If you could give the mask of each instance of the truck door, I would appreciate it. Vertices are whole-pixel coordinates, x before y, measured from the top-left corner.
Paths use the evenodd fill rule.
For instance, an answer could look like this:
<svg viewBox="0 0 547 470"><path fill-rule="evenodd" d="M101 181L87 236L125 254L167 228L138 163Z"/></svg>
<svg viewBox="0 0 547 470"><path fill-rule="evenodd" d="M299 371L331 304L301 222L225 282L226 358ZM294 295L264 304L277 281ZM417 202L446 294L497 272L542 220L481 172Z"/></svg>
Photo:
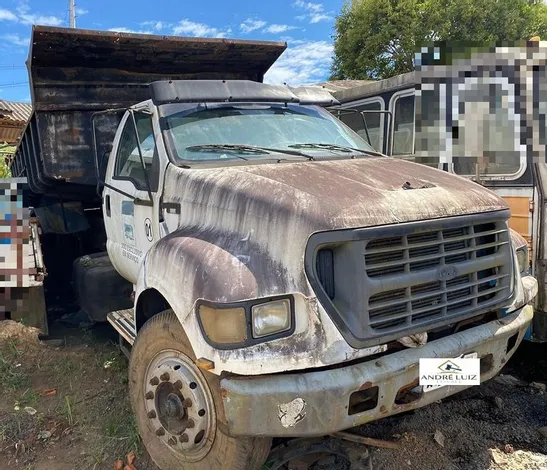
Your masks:
<svg viewBox="0 0 547 470"><path fill-rule="evenodd" d="M151 115L147 112L131 111L126 113L120 125L121 131L117 133L107 170L106 183L103 193L103 210L107 235L107 248L110 259L118 272L129 281L136 285L141 263L147 251L158 238L159 231L158 192L158 172L151 169L159 165ZM142 153L144 168L141 160L140 151Z"/></svg>

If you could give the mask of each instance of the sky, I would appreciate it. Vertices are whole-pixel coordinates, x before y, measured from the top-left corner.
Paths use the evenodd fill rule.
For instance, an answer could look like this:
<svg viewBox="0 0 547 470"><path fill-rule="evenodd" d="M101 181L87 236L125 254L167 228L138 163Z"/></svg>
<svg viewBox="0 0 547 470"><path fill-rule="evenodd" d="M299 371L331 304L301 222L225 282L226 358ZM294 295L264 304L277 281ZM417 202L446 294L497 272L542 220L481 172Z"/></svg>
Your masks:
<svg viewBox="0 0 547 470"><path fill-rule="evenodd" d="M293 86L320 82L328 78L332 57L332 37L334 33L334 20L343 6L343 0L152 0L76 0L76 24L77 28L154 34L283 41L287 42L287 49L266 75L265 81L271 83L286 83ZM59 26L68 26L68 0L0 0L0 99L16 101L30 101L27 70L25 66L32 24Z"/></svg>

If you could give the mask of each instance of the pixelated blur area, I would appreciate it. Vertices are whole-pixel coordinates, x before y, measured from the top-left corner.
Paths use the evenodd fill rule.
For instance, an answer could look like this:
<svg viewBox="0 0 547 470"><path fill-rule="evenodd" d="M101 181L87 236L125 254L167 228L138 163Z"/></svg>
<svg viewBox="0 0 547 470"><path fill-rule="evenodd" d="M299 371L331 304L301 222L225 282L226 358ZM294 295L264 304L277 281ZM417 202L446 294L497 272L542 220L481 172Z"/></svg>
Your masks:
<svg viewBox="0 0 547 470"><path fill-rule="evenodd" d="M547 67L547 43L535 39L503 44L451 43L441 42L422 47L415 57L417 78L416 95L416 154L427 158L436 157L435 166L439 163L450 165L455 173L465 176L488 176L513 179L519 177L526 169L527 154L537 159L545 159L545 127L547 111L547 87L545 79Z"/></svg>
<svg viewBox="0 0 547 470"><path fill-rule="evenodd" d="M0 319L4 313L17 310L23 303L26 292L31 285L31 276L33 275L34 261L33 251L29 241L30 227L29 223L28 210L23 207L23 198L22 181L9 180L0 180Z"/></svg>

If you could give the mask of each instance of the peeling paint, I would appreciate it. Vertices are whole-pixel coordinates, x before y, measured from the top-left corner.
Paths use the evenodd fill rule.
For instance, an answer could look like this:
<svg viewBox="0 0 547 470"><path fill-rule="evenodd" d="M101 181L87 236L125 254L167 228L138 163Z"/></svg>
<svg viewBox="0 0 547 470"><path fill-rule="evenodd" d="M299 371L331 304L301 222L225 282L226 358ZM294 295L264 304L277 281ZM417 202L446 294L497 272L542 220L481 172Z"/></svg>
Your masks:
<svg viewBox="0 0 547 470"><path fill-rule="evenodd" d="M306 404L305 400L301 398L296 398L290 402L278 405L278 417L283 427L287 428L294 427L301 421L305 418L306 414L305 410Z"/></svg>

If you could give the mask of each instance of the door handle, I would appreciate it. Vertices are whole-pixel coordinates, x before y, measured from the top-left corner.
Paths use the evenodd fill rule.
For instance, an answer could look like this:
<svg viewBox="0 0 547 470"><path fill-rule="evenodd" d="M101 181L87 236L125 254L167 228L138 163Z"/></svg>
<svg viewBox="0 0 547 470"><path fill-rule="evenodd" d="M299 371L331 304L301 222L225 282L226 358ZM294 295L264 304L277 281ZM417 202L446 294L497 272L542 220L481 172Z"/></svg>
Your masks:
<svg viewBox="0 0 547 470"><path fill-rule="evenodd" d="M111 215L111 211L110 196L108 193L105 197L105 206L106 214L109 218Z"/></svg>
<svg viewBox="0 0 547 470"><path fill-rule="evenodd" d="M142 206L153 207L153 202L149 200L142 200L144 199L135 198L133 201L134 205L138 205Z"/></svg>

